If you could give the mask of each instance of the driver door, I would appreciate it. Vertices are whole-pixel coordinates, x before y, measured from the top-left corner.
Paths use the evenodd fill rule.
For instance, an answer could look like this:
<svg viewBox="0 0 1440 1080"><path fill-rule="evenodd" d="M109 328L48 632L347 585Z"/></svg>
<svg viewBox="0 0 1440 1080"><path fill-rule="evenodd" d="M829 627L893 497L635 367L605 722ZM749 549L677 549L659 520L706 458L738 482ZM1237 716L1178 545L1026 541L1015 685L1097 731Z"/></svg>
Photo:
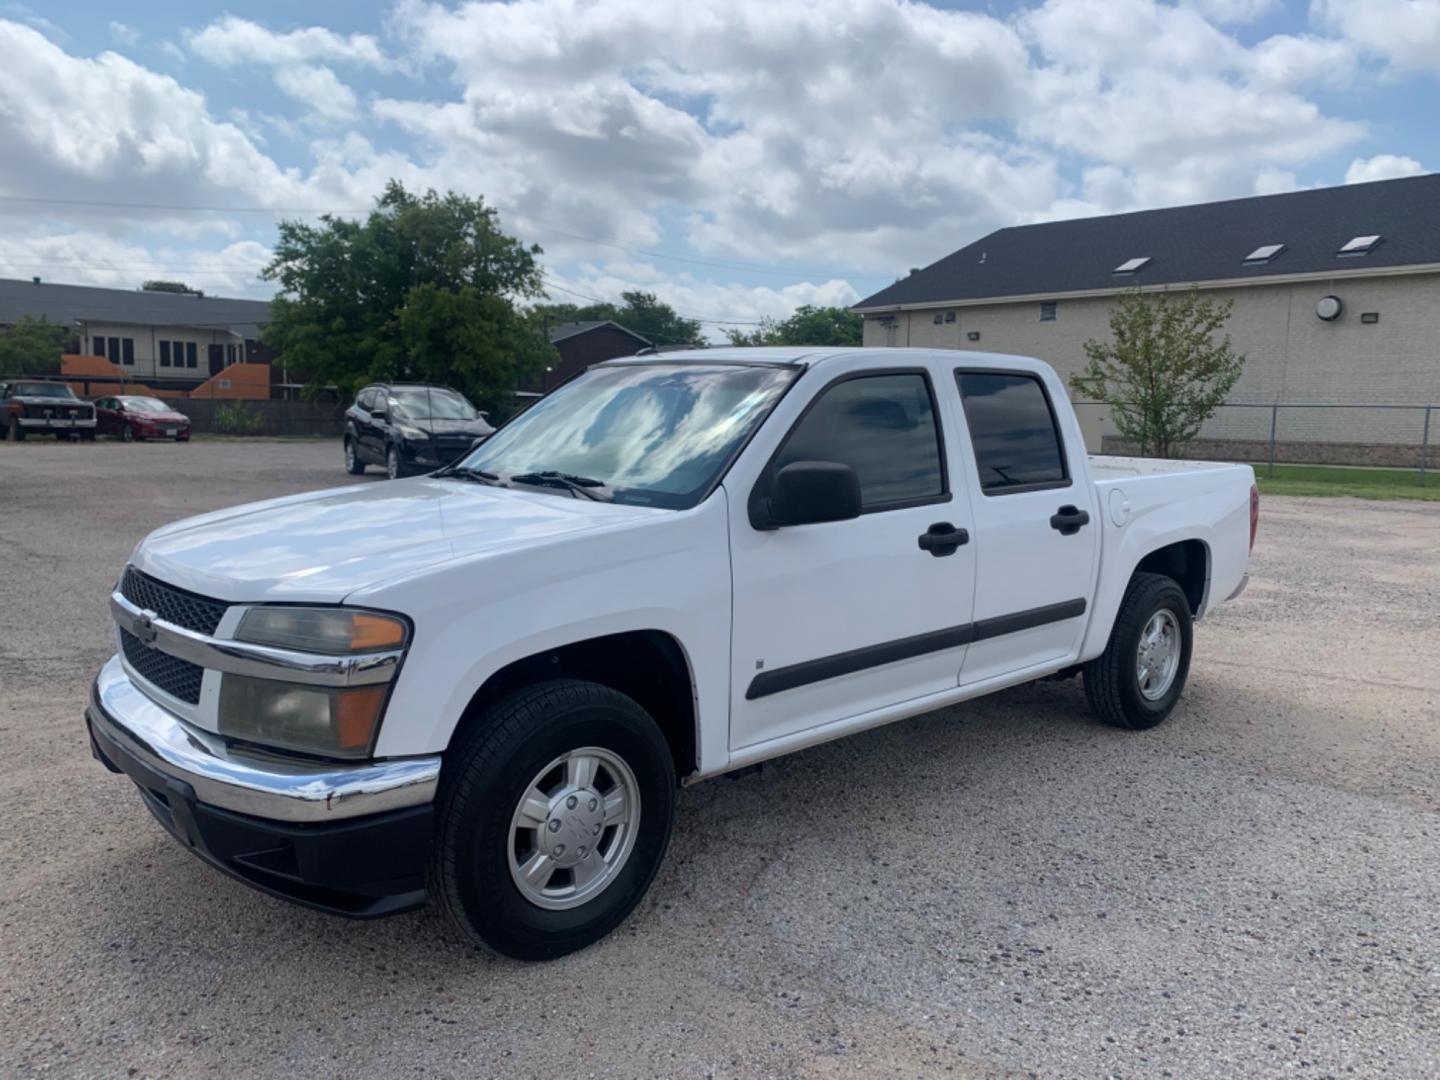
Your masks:
<svg viewBox="0 0 1440 1080"><path fill-rule="evenodd" d="M844 371L823 387L797 417L750 491L729 491L733 596L730 745L735 751L957 686L965 654L974 588L975 546L957 532L970 524L966 491L952 486L937 375L926 367L867 370ZM768 529L754 527L745 500L765 497L773 473L795 461L838 461L854 470L860 481L862 514L854 519ZM954 546L926 546L921 538L954 529Z"/></svg>

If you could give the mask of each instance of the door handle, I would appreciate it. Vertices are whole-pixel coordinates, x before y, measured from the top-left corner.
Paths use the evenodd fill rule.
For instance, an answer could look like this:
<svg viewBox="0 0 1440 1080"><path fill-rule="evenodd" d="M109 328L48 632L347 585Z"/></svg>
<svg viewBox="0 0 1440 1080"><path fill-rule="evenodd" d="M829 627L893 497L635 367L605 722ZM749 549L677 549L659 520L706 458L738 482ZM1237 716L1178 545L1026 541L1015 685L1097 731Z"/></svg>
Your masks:
<svg viewBox="0 0 1440 1080"><path fill-rule="evenodd" d="M970 537L966 529L958 528L947 522L932 524L927 531L919 536L918 545L921 550L928 551L932 556L943 557L953 554L959 547L968 543Z"/></svg>
<svg viewBox="0 0 1440 1080"><path fill-rule="evenodd" d="M1080 528L1089 523L1090 519L1089 512L1068 504L1060 507L1058 511L1050 518L1050 526L1064 535L1072 535L1078 532Z"/></svg>

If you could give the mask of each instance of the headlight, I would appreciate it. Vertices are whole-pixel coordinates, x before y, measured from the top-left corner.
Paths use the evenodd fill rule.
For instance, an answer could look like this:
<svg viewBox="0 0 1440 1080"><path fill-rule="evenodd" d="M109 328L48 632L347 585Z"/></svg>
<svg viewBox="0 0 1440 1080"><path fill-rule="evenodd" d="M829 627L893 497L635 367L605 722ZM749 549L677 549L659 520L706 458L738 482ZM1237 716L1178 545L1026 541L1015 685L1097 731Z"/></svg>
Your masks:
<svg viewBox="0 0 1440 1080"><path fill-rule="evenodd" d="M273 606L252 607L243 617L235 635L239 640L298 651L326 654L345 654L388 650L403 647L408 635L408 625L400 618L356 609Z"/></svg>
<svg viewBox="0 0 1440 1080"><path fill-rule="evenodd" d="M342 758L367 758L373 745L389 685L337 689L288 683L226 673L222 678L217 723L220 734L267 746Z"/></svg>
<svg viewBox="0 0 1440 1080"><path fill-rule="evenodd" d="M428 433L416 427L403 424L399 426L399 430L402 437L409 440L425 440L429 438Z"/></svg>
<svg viewBox="0 0 1440 1080"><path fill-rule="evenodd" d="M390 687L390 682L359 686L328 686L287 680L278 666L275 679L226 672L222 677L218 707L218 729L221 734L270 747L344 758L364 758L373 748ZM409 623L397 616L356 609L294 606L257 606L246 611L234 635L240 641L299 652L341 656L403 650L409 635Z"/></svg>

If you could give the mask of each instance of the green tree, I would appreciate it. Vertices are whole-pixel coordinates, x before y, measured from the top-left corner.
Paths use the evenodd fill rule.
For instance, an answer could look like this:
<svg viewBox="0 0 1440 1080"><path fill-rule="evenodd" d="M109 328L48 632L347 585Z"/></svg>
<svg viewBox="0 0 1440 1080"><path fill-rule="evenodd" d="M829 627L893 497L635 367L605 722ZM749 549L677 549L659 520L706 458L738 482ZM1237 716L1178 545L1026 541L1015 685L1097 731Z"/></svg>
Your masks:
<svg viewBox="0 0 1440 1080"><path fill-rule="evenodd" d="M732 329L725 331L732 345L744 346L785 345L855 346L862 344L863 321L861 316L843 307L818 307L803 304L786 320L763 319L760 328L750 333Z"/></svg>
<svg viewBox="0 0 1440 1080"><path fill-rule="evenodd" d="M415 195L393 179L364 222L324 215L317 223L282 221L274 257L261 276L280 284L262 340L283 354L285 365L304 374L313 389L330 383L351 394L369 381L413 379L454 385L482 407L504 416L513 406L512 390L524 376L540 370L555 357L553 350L534 330L516 304L543 294L538 246L528 246L500 230L497 213L480 199L453 193Z"/></svg>
<svg viewBox="0 0 1440 1080"><path fill-rule="evenodd" d="M61 351L68 335L65 327L46 318L25 315L20 317L14 325L0 330L0 374L55 374L59 372Z"/></svg>
<svg viewBox="0 0 1440 1080"><path fill-rule="evenodd" d="M1244 356L1233 351L1228 334L1217 343L1215 337L1227 323L1233 302L1202 299L1195 288L1186 293L1143 293L1136 289L1123 294L1110 311L1111 342L1086 341L1087 369L1072 376L1070 386L1080 394L1108 404L1117 430L1123 438L1138 445L1140 455L1173 458L1223 402L1243 371Z"/></svg>
<svg viewBox="0 0 1440 1080"><path fill-rule="evenodd" d="M162 280L150 280L142 283L141 290L144 291L173 293L191 295L201 297L205 295L203 291L193 288L182 282Z"/></svg>
<svg viewBox="0 0 1440 1080"><path fill-rule="evenodd" d="M655 294L636 290L621 293L622 304L594 303L582 306L569 303L542 304L532 307L529 318L542 331L570 322L610 320L641 335L655 345L703 345L701 322L682 317L669 305L659 301Z"/></svg>

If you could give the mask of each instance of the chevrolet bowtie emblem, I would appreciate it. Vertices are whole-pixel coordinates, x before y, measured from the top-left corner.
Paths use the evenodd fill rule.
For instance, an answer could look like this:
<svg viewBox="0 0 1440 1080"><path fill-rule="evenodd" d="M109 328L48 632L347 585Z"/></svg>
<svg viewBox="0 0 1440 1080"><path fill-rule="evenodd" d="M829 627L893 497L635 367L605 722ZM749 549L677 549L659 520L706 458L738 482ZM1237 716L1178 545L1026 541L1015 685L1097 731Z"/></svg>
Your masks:
<svg viewBox="0 0 1440 1080"><path fill-rule="evenodd" d="M146 610L141 612L133 618L131 632L140 642L152 647L157 637L157 632L152 621L157 617L157 612Z"/></svg>

